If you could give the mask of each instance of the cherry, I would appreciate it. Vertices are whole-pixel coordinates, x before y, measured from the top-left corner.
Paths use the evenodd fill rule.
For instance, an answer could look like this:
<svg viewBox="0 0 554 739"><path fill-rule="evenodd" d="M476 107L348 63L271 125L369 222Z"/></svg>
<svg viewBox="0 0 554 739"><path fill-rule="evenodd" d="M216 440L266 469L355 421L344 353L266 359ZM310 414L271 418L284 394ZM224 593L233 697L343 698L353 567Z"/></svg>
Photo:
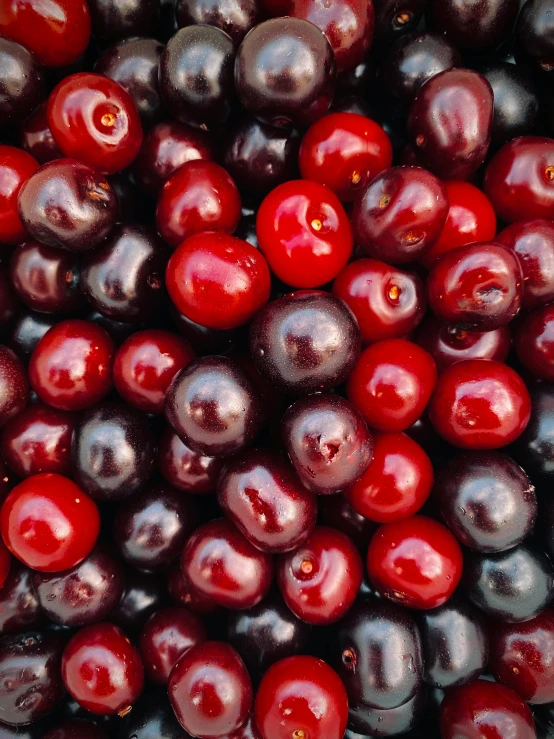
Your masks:
<svg viewBox="0 0 554 739"><path fill-rule="evenodd" d="M138 652L118 627L107 623L99 623L82 628L70 639L64 651L62 661L62 676L65 687L72 697L86 710L94 714L105 715L118 714L123 717L131 710L131 706L138 698L143 689L144 675L143 666Z"/></svg>
<svg viewBox="0 0 554 739"><path fill-rule="evenodd" d="M22 363L12 350L4 346L0 345L0 427L4 425L22 411L27 404L29 397L29 389L25 369Z"/></svg>
<svg viewBox="0 0 554 739"><path fill-rule="evenodd" d="M422 687L413 698L401 706L386 710L373 708L363 704L349 706L349 715L348 726L364 733L370 732L370 736L392 736L409 731L420 721L426 707L428 697L426 688ZM353 735L346 733L346 739ZM360 735L356 734L354 739Z"/></svg>
<svg viewBox="0 0 554 739"><path fill-rule="evenodd" d="M240 218L240 198L236 185L224 169L213 162L201 160L193 160L185 163L169 176L162 189L157 205L156 218L158 229L165 241L173 248L192 235L207 231L221 231L231 234L236 228Z"/></svg>
<svg viewBox="0 0 554 739"><path fill-rule="evenodd" d="M27 478L13 489L3 503L0 512L0 527L3 539L10 551L28 566L40 572L58 572L72 567L80 562L90 553L98 536L100 525L100 517L95 503L69 479L55 473L44 473Z"/></svg>
<svg viewBox="0 0 554 739"><path fill-rule="evenodd" d="M179 27L199 24L213 26L225 31L237 45L250 29L258 23L260 11L255 0L227 0L223 2L219 0L177 0L175 8L176 19Z"/></svg>
<svg viewBox="0 0 554 739"><path fill-rule="evenodd" d="M466 179L483 164L489 147L493 114L493 95L491 86L485 78L470 69L451 69L440 73L431 78L418 90L411 107L407 123L410 139L415 147L418 160L441 178L452 179Z"/></svg>
<svg viewBox="0 0 554 739"><path fill-rule="evenodd" d="M201 739L210 739L223 736L237 730L246 721L252 705L252 685L247 671L237 652L230 646L222 642L208 641L187 650L180 658L171 672L168 689L171 704L180 723L186 731Z"/></svg>
<svg viewBox="0 0 554 739"><path fill-rule="evenodd" d="M23 122L33 112L46 96L46 88L42 69L33 55L23 46L7 38L0 38L0 63L4 72L0 97L0 114L5 125L17 125ZM2 19L0 15L0 29L1 27Z"/></svg>
<svg viewBox="0 0 554 739"><path fill-rule="evenodd" d="M380 125L369 119L352 113L331 113L313 124L303 137L299 157L299 165L303 178L317 182L330 188L344 202L349 202L355 199L358 193L367 183L384 170L390 167L392 162L392 146L389 138Z"/></svg>
<svg viewBox="0 0 554 739"><path fill-rule="evenodd" d="M193 613L200 616L212 615L221 610L221 607L212 600L193 587L189 581L185 578L178 563L166 570L166 574L167 588L172 601L180 605L184 606Z"/></svg>
<svg viewBox="0 0 554 739"><path fill-rule="evenodd" d="M517 462L523 466L537 487L538 492L549 490L549 486L554 476L554 395L549 384L537 383L530 387L531 405L531 417L527 426L512 448L512 452Z"/></svg>
<svg viewBox="0 0 554 739"><path fill-rule="evenodd" d="M255 718L263 739L304 739L342 739L346 728L348 713L348 699L344 688L337 674L324 661L308 656L293 656L278 662L268 669L262 680L257 693L255 705Z"/></svg>
<svg viewBox="0 0 554 739"><path fill-rule="evenodd" d="M538 308L523 318L517 327L515 337L515 346L520 362L537 378L550 381L554 378L554 348L552 332L552 327L554 319L554 306L548 305Z"/></svg>
<svg viewBox="0 0 554 739"><path fill-rule="evenodd" d="M38 163L35 158L28 153L11 146L0 145L0 245L15 245L25 238L25 229L18 214L17 205L18 194L25 183L38 168Z"/></svg>
<svg viewBox="0 0 554 739"><path fill-rule="evenodd" d="M0 589L0 628L3 635L23 632L23 631L40 627L46 619L32 584L33 572L16 559L12 558L8 575L3 585Z"/></svg>
<svg viewBox="0 0 554 739"><path fill-rule="evenodd" d="M70 719L59 724L44 735L42 739L106 739L106 735L102 729L93 722L83 719Z"/></svg>
<svg viewBox="0 0 554 739"><path fill-rule="evenodd" d="M514 250L521 265L524 281L524 289L522 301L522 308L535 308L550 302L554 299L554 226L551 222L546 220L537 219L514 223L506 228L497 235L495 240Z"/></svg>
<svg viewBox="0 0 554 739"><path fill-rule="evenodd" d="M49 126L57 144L65 156L77 159L106 173L118 172L130 165L136 157L142 142L142 128L136 107L131 96L122 86L112 80L98 74L78 73L65 78L52 92L49 99L47 113Z"/></svg>
<svg viewBox="0 0 554 739"><path fill-rule="evenodd" d="M118 40L136 36L147 36L157 24L160 16L160 3L155 0L116 0L87 0L89 4L93 31L95 37L104 44L108 44Z"/></svg>
<svg viewBox="0 0 554 739"><path fill-rule="evenodd" d="M378 527L377 524L360 515L351 505L343 494L337 494L319 498L319 510L321 523L328 527L334 528L348 536L360 550L364 553L370 540Z"/></svg>
<svg viewBox="0 0 554 739"><path fill-rule="evenodd" d="M394 167L383 172L372 180L358 196L353 206L352 219L355 240L371 257L393 264L401 264L414 261L430 249L439 237L444 226L448 212L447 194L444 185L431 173L418 167Z"/></svg>
<svg viewBox="0 0 554 739"><path fill-rule="evenodd" d="M526 219L551 218L554 201L554 141L550 138L534 136L522 136L504 145L490 162L485 173L484 188L499 218L509 223Z"/></svg>
<svg viewBox="0 0 554 739"><path fill-rule="evenodd" d="M492 147L497 148L511 140L534 130L537 122L539 111L539 101L538 90L530 73L520 66L506 62L497 62L486 66L481 69L481 73L487 80L493 89L494 101L494 114L491 135Z"/></svg>
<svg viewBox="0 0 554 739"><path fill-rule="evenodd" d="M119 739L186 739L182 728L178 722L171 706L165 689L149 686L146 692L133 707L131 713L123 719L120 732Z"/></svg>
<svg viewBox="0 0 554 739"><path fill-rule="evenodd" d="M415 30L422 18L425 7L425 0L374 0L375 14L375 41L381 46L387 43L391 43L396 39Z"/></svg>
<svg viewBox="0 0 554 739"><path fill-rule="evenodd" d="M333 51L326 37L316 26L304 19L288 18L274 18L256 26L243 41L238 51L235 62L235 83L237 93L244 107L263 122L282 127L293 125L308 126L327 112L334 93L336 71Z"/></svg>
<svg viewBox="0 0 554 739"><path fill-rule="evenodd" d="M32 579L34 589L41 607L50 620L58 624L73 627L86 625L103 620L115 609L121 599L124 589L124 572L122 566L105 544L97 544L84 560L70 568L59 573L35 572Z"/></svg>
<svg viewBox="0 0 554 739"><path fill-rule="evenodd" d="M199 619L184 608L170 607L158 611L151 616L144 626L140 636L139 647L145 670L146 677L153 682L167 685L169 678L170 672L181 656L193 647L206 640L206 630Z"/></svg>
<svg viewBox="0 0 554 739"><path fill-rule="evenodd" d="M419 260L429 269L446 252L474 242L486 242L495 240L496 228L496 217L493 207L484 193L470 183L458 180L450 180L444 183L449 205L448 213L445 224L438 240Z"/></svg>
<svg viewBox="0 0 554 739"><path fill-rule="evenodd" d="M23 312L18 316L13 325L9 335L9 344L19 357L27 363L37 343L52 326L60 320L54 315L50 315L31 312Z"/></svg>
<svg viewBox="0 0 554 739"><path fill-rule="evenodd" d="M24 409L8 422L2 430L0 444L2 456L10 468L21 478L48 472L69 475L71 471L71 441L76 419L69 413L37 403Z"/></svg>
<svg viewBox="0 0 554 739"><path fill-rule="evenodd" d="M521 698L510 689L498 684L484 680L478 680L448 692L440 707L440 729L442 739L457 739L461 736L478 736L484 739L495 739L500 736L506 737L511 734L519 739L536 739L535 725L531 711Z"/></svg>
<svg viewBox="0 0 554 739"><path fill-rule="evenodd" d="M546 72L551 70L552 61L554 57L551 34L551 21L548 12L552 10L549 0L531 0L522 11L519 16L516 28L516 40L527 56L538 68Z"/></svg>
<svg viewBox="0 0 554 739"><path fill-rule="evenodd" d="M47 103L43 102L38 108L32 116L28 118L22 125L20 130L22 147L41 164L49 162L62 156L55 142L49 127L47 119Z"/></svg>
<svg viewBox="0 0 554 739"><path fill-rule="evenodd" d="M110 616L110 621L116 624L121 629L137 638L146 621L156 612L166 605L167 594L164 582L159 576L131 569L127 571L123 596L117 607Z"/></svg>
<svg viewBox="0 0 554 739"><path fill-rule="evenodd" d="M379 529L370 542L367 558L367 566L370 578L376 589L386 597L407 607L424 610L438 607L448 600L458 585L462 574L462 551L456 539L446 528L432 519L421 516L415 516L403 520L386 524Z"/></svg>
<svg viewBox="0 0 554 739"><path fill-rule="evenodd" d="M93 249L107 236L115 222L117 214L117 197L108 180L91 167L71 159L58 159L44 165L25 182L19 193L18 204L19 215L28 233L39 241L52 246L61 246L77 253Z"/></svg>
<svg viewBox="0 0 554 739"><path fill-rule="evenodd" d="M202 354L227 354L236 349L239 338L241 338L241 333L235 329L219 330L209 328L192 321L178 311L172 304L170 308L170 313L178 333L189 342L195 350Z"/></svg>
<svg viewBox="0 0 554 739"><path fill-rule="evenodd" d="M41 338L32 354L29 367L29 379L33 389L44 403L63 410L81 410L92 406L104 398L110 392L112 381L112 362L115 349L109 336L104 330L91 322L74 319L58 323Z"/></svg>
<svg viewBox="0 0 554 739"><path fill-rule="evenodd" d="M486 0L478 6L466 0L431 0L426 13L431 27L439 33L444 34L458 48L466 50L480 50L493 48L498 45L510 35L519 10L518 0Z"/></svg>
<svg viewBox="0 0 554 739"><path fill-rule="evenodd" d="M429 354L414 343L401 339L389 339L376 343L365 349L349 377L347 387L348 398L359 409L369 426L384 431L403 431L417 421L425 409L433 391L437 377L434 361Z"/></svg>
<svg viewBox="0 0 554 739"><path fill-rule="evenodd" d="M294 551L279 557L277 564L277 581L284 599L291 611L299 618L311 624L324 625L336 622L344 616L353 604L363 579L363 566L361 556L352 541L343 533L327 527L316 527L305 541Z"/></svg>
<svg viewBox="0 0 554 739"><path fill-rule="evenodd" d="M158 444L158 464L159 470L163 477L173 486L188 493L199 495L214 493L219 475L224 463L221 458L204 456L194 451L181 441L172 428L168 427L163 433Z"/></svg>
<svg viewBox="0 0 554 739"><path fill-rule="evenodd" d="M0 31L2 35L24 44L44 66L63 67L77 60L85 50L89 42L91 30L89 10L85 0L6 0L0 12Z"/></svg>
<svg viewBox="0 0 554 739"><path fill-rule="evenodd" d="M513 442L524 430L529 420L531 408L529 393L522 380L514 370L497 361L474 359L459 362L445 369L439 377L435 391L429 405L429 412L432 424L440 435L452 445L467 449L496 449Z"/></svg>
<svg viewBox="0 0 554 739"><path fill-rule="evenodd" d="M304 180L293 180L278 186L264 199L258 211L256 222L256 232L260 249L266 258L273 273L284 282L294 287L317 287L333 279L345 266L351 255L353 243L351 230L347 215L335 194L321 184Z"/></svg>

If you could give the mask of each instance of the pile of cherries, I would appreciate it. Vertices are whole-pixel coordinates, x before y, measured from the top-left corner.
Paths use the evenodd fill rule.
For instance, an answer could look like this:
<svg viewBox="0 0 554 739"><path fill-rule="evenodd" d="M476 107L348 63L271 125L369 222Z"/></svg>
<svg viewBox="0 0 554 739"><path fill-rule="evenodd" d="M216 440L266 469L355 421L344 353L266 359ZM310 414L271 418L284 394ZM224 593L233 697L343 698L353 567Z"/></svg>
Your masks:
<svg viewBox="0 0 554 739"><path fill-rule="evenodd" d="M403 734L411 739L547 739L554 731L554 0L0 0L0 739L363 739Z"/></svg>

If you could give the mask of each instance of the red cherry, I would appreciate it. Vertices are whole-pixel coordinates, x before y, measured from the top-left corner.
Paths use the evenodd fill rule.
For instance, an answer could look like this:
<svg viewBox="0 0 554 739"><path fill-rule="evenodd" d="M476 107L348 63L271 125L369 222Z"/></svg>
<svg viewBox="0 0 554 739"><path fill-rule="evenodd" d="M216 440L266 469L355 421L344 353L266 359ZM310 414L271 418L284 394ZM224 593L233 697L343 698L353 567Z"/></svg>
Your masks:
<svg viewBox="0 0 554 739"><path fill-rule="evenodd" d="M293 180L278 186L266 196L259 208L256 223L256 230L259 246L274 274L285 283L293 287L311 288L323 285L336 277L349 260L354 245L348 217L336 195L329 189L318 183L305 180Z"/></svg>
<svg viewBox="0 0 554 739"><path fill-rule="evenodd" d="M348 714L348 698L344 687L338 675L322 660L308 656L294 656L280 661L271 666L262 679L257 693L255 705L255 718L263 739L342 739L346 729Z"/></svg>
<svg viewBox="0 0 554 739"><path fill-rule="evenodd" d="M403 431L415 423L423 413L435 386L437 375L434 361L429 354L414 343L401 339L390 339L373 344L362 353L350 376L347 386L348 398L361 412L370 427L385 431Z"/></svg>
<svg viewBox="0 0 554 739"><path fill-rule="evenodd" d="M413 516L404 520L385 524L376 532L370 543L367 558L368 573L375 588L386 597L405 607L425 610L435 608L446 602L454 592L461 578L463 563L461 548L454 536L446 527L431 519L421 516Z"/></svg>
<svg viewBox="0 0 554 739"><path fill-rule="evenodd" d="M215 329L232 329L249 322L255 313L268 301L271 285L270 273L266 261L259 251L247 242L223 233L202 233L190 237L179 246L172 255L167 266L166 277L167 290L173 302L179 311L195 323Z"/></svg>
<svg viewBox="0 0 554 739"><path fill-rule="evenodd" d="M484 193L471 183L457 180L452 180L444 183L449 203L448 213L444 227L438 240L420 260L426 267L430 268L442 254L458 247L475 242L486 242L494 239L496 232L496 216L491 203Z"/></svg>
<svg viewBox="0 0 554 739"><path fill-rule="evenodd" d="M127 402L145 412L159 414L163 414L165 396L174 377L196 357L195 352L185 340L168 331L153 329L136 332L125 341L116 353L114 364L114 384L121 397Z"/></svg>
<svg viewBox="0 0 554 739"><path fill-rule="evenodd" d="M158 446L158 463L159 469L164 478L173 486L189 493L201 495L215 493L217 481L224 462L221 458L204 456L185 445L170 426L163 433Z"/></svg>
<svg viewBox="0 0 554 739"><path fill-rule="evenodd" d="M166 579L168 592L173 602L184 606L193 613L202 616L211 615L223 609L220 606L193 587L189 581L185 579L179 564L169 568L166 572Z"/></svg>
<svg viewBox="0 0 554 739"><path fill-rule="evenodd" d="M0 588L2 588L9 574L11 566L11 556L10 552L4 543L2 539L0 539Z"/></svg>
<svg viewBox="0 0 554 739"><path fill-rule="evenodd" d="M138 650L132 646L125 634L116 626L108 623L100 623L83 628L72 637L65 648L62 659L62 676L66 689L82 708L94 714L105 715L118 714L125 717L142 692L144 680L144 671Z"/></svg>
<svg viewBox="0 0 554 739"><path fill-rule="evenodd" d="M392 146L389 138L381 126L366 117L351 113L332 113L325 116L311 126L303 137L299 155L299 165L302 177L329 187L344 202L351 202L365 185L378 174L392 165Z"/></svg>
<svg viewBox="0 0 554 739"><path fill-rule="evenodd" d="M89 11L85 0L4 0L0 6L0 34L19 42L35 54L39 61L46 66L63 67L77 60L85 50L90 40L91 26Z"/></svg>
<svg viewBox="0 0 554 739"><path fill-rule="evenodd" d="M170 246L175 247L191 235L207 231L222 231L232 235L238 224L241 213L240 195L234 182L228 173L220 166L211 161L193 160L182 165L170 175L161 191L157 205L156 218L159 233Z"/></svg>
<svg viewBox="0 0 554 739"><path fill-rule="evenodd" d="M550 304L538 308L524 317L518 324L514 335L516 352L521 363L537 378L548 381L554 381L554 305Z"/></svg>
<svg viewBox="0 0 554 739"><path fill-rule="evenodd" d="M18 213L17 203L20 189L30 176L38 169L39 165L35 158L26 152L11 146L0 145L0 245L16 245L25 238L26 232ZM0 18L2 12L0 7Z"/></svg>
<svg viewBox="0 0 554 739"><path fill-rule="evenodd" d="M4 502L0 511L0 527L3 539L10 551L28 566L42 572L56 572L68 569L82 561L91 551L99 534L100 518L96 504L72 481L60 475L46 473L29 477L13 489Z"/></svg>
<svg viewBox="0 0 554 739"><path fill-rule="evenodd" d="M0 345L0 427L13 418L26 406L29 398L29 388L25 368L21 361L12 350L4 346Z"/></svg>
<svg viewBox="0 0 554 739"><path fill-rule="evenodd" d="M366 471L346 492L346 498L358 513L368 519L381 523L393 522L412 516L421 508L429 496L433 483L433 469L430 459L422 447L404 433L377 433L374 438L375 443L372 461Z"/></svg>
<svg viewBox="0 0 554 739"><path fill-rule="evenodd" d="M105 173L115 173L128 167L136 157L142 142L142 129L139 115L133 100L127 91L115 81L97 74L89 73L78 73L65 78L51 93L48 103L47 115L50 128L57 144L65 156L77 159Z"/></svg>
<svg viewBox="0 0 554 739"><path fill-rule="evenodd" d="M79 320L67 320L54 325L40 340L32 354L29 366L29 378L32 387L42 401L62 410L82 410L90 407L104 398L110 392L112 381L112 363L115 350L113 343L107 332L95 323Z"/></svg>

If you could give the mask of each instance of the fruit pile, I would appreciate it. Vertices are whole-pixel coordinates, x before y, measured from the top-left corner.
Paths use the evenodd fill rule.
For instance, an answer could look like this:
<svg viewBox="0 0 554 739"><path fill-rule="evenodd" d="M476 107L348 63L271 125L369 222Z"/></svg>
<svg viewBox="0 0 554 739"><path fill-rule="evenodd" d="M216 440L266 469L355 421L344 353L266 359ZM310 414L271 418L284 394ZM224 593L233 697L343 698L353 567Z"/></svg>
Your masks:
<svg viewBox="0 0 554 739"><path fill-rule="evenodd" d="M0 0L0 739L361 739L402 735L409 739L547 739L554 730L554 0Z"/></svg>

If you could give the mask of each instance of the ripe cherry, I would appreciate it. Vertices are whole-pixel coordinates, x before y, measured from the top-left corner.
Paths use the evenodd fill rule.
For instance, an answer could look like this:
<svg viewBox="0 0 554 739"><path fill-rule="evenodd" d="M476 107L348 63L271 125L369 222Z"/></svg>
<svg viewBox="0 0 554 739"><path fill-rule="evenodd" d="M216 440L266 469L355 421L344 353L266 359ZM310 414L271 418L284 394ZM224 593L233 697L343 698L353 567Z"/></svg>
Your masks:
<svg viewBox="0 0 554 739"><path fill-rule="evenodd" d="M517 16L519 7L517 0L488 0L480 6L472 7L462 0L432 0L428 9L428 21L431 27L448 38L459 48L465 50L477 51L490 49L500 45L510 34Z"/></svg>
<svg viewBox="0 0 554 739"><path fill-rule="evenodd" d="M0 145L0 245L16 245L25 238L25 230L18 213L17 205L19 192L26 181L38 168L38 163L35 158L26 152L11 146Z"/></svg>
<svg viewBox="0 0 554 739"><path fill-rule="evenodd" d="M171 427L167 427L160 438L158 445L158 466L161 474L172 486L191 494L203 495L215 492L218 478L224 463L222 458L204 456L188 447L178 436Z"/></svg>
<svg viewBox="0 0 554 739"><path fill-rule="evenodd" d="M550 304L540 307L523 317L516 327L515 337L515 346L518 357L523 366L527 368L535 378L550 381L554 381L554 305Z"/></svg>
<svg viewBox="0 0 554 739"><path fill-rule="evenodd" d="M26 630L39 628L46 622L46 616L40 604L32 584L33 571L24 566L19 560L12 558L9 573L0 591L0 626L3 634L20 633Z"/></svg>
<svg viewBox="0 0 554 739"><path fill-rule="evenodd" d="M21 128L21 146L42 165L54 159L61 158L61 153L55 142L49 127L47 119L47 103L43 102L32 116L25 121Z"/></svg>
<svg viewBox="0 0 554 739"><path fill-rule="evenodd" d="M228 0L224 3L219 0L204 0L200 4L194 0L177 0L175 11L177 23L179 28L191 25L205 24L217 27L225 31L238 45L247 32L259 22L260 9L254 0Z"/></svg>
<svg viewBox="0 0 554 739"><path fill-rule="evenodd" d="M210 598L201 593L184 577L179 563L169 568L166 572L166 578L167 588L172 602L184 606L191 612L199 616L214 615L223 609Z"/></svg>
<svg viewBox="0 0 554 739"><path fill-rule="evenodd" d="M21 361L12 350L4 346L0 345L0 427L13 418L27 405L29 398L29 387L24 366Z"/></svg>

